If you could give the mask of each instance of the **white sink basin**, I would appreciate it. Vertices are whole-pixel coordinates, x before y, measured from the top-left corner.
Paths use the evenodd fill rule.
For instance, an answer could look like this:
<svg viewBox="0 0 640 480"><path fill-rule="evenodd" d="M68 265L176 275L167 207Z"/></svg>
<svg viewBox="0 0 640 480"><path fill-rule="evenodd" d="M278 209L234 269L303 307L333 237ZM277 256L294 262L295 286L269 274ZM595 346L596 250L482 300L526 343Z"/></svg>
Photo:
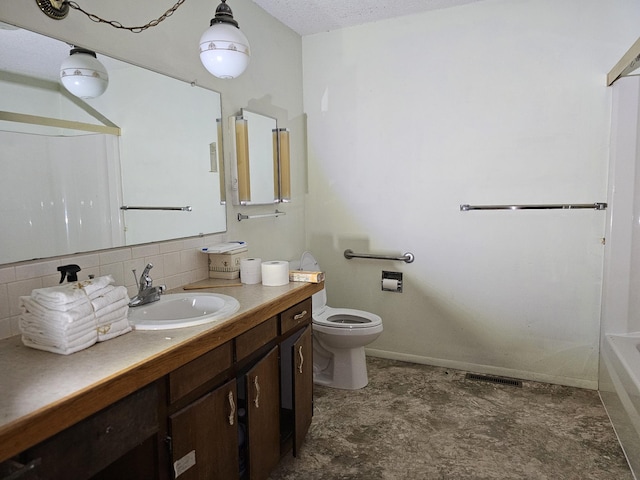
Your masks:
<svg viewBox="0 0 640 480"><path fill-rule="evenodd" d="M239 309L239 302L234 298L223 294L207 293L184 293L180 294L171 294L163 295L159 301L142 306L129 308L128 319L136 330L159 330L189 327L217 321L227 318Z"/></svg>

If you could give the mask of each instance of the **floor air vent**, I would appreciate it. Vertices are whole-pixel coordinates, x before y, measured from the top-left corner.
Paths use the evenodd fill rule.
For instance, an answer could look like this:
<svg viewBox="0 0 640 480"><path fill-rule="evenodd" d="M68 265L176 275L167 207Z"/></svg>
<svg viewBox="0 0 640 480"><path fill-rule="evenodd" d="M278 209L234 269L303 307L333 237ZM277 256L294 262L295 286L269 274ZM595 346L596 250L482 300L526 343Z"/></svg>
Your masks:
<svg viewBox="0 0 640 480"><path fill-rule="evenodd" d="M470 380L474 380L492 383L512 386L517 387L522 387L522 381L516 379L486 375L475 374L471 373L467 373L464 379Z"/></svg>

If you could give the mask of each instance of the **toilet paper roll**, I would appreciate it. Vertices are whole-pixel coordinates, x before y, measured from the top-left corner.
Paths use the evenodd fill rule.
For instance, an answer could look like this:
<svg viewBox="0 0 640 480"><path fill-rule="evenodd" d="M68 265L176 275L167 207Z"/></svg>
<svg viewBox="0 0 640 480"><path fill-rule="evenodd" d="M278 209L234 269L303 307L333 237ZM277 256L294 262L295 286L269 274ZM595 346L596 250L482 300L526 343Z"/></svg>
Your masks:
<svg viewBox="0 0 640 480"><path fill-rule="evenodd" d="M279 286L289 284L289 262L285 261L268 261L266 262L262 262L261 266L262 280L262 284L266 286Z"/></svg>
<svg viewBox="0 0 640 480"><path fill-rule="evenodd" d="M399 285L398 280L386 278L382 280L382 289L384 290L388 290L397 291L399 287Z"/></svg>
<svg viewBox="0 0 640 480"><path fill-rule="evenodd" d="M247 258L241 259L240 268L240 276L242 284L256 284L261 283L262 279L261 268L262 260L259 258Z"/></svg>

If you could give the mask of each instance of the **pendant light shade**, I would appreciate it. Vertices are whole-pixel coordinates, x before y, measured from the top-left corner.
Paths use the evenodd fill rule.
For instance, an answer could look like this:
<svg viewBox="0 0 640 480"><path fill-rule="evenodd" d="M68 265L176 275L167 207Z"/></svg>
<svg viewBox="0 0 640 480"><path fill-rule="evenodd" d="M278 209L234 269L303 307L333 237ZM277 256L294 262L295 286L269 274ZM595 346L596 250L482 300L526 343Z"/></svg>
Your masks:
<svg viewBox="0 0 640 480"><path fill-rule="evenodd" d="M203 34L200 40L200 56L202 64L210 73L219 78L228 79L236 78L244 72L250 62L250 47L246 36L242 33L233 17L232 10L225 4L226 0L222 0L221 4L217 7L215 16L210 23L210 27Z"/></svg>
<svg viewBox="0 0 640 480"><path fill-rule="evenodd" d="M108 84L108 74L106 69L101 62L97 60L95 53L89 50L75 47L71 50L70 55L62 63L60 69L60 80L64 87L72 94L80 98L94 98L100 96L106 91Z"/></svg>

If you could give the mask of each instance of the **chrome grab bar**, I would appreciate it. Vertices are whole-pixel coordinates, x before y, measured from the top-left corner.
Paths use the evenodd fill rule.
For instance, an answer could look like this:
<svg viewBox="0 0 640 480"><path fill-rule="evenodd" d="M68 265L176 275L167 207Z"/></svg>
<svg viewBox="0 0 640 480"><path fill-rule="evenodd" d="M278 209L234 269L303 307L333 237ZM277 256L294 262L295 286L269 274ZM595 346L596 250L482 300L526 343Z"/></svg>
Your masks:
<svg viewBox="0 0 640 480"><path fill-rule="evenodd" d="M378 255L354 253L351 249L344 250L344 257L347 259L358 258L377 259L386 260L403 261L407 263L412 263L415 258L413 254L408 252L403 255L404 256L398 257Z"/></svg>
<svg viewBox="0 0 640 480"><path fill-rule="evenodd" d="M538 209L536 210L545 209L587 209L604 210L608 207L607 203L594 203L590 204L543 204L521 205L476 205L460 204L460 211L481 210L525 210Z"/></svg>
<svg viewBox="0 0 640 480"><path fill-rule="evenodd" d="M120 207L121 210L152 210L175 211L185 211L192 212L192 206L178 207L164 207L142 206L129 206L125 205Z"/></svg>

